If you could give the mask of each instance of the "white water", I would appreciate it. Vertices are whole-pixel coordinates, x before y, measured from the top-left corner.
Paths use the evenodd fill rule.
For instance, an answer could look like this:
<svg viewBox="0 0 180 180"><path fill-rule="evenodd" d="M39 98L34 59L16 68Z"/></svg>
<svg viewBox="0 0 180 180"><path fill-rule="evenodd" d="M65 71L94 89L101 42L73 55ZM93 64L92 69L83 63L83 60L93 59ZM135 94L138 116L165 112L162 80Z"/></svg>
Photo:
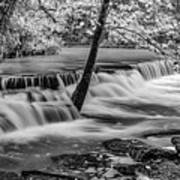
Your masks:
<svg viewBox="0 0 180 180"><path fill-rule="evenodd" d="M81 71L76 71L78 72L63 72L55 74L50 74L42 75L38 74L32 75L5 75L0 78L0 89L4 91L10 90L21 89L25 89L31 87L40 87L44 89L48 88L51 89L63 89L65 85L66 86L76 83L82 74Z"/></svg>
<svg viewBox="0 0 180 180"><path fill-rule="evenodd" d="M0 104L0 114L3 114L0 126L6 130L7 126L4 125L7 118L19 131L3 134L0 139L1 142L15 141L21 143L27 142L30 140L35 140L41 137L55 136L61 138L66 141L70 138L80 138L82 142L84 138L97 139L104 139L112 137L139 137L144 133L157 130L165 130L180 129L180 74L173 74L172 62L157 62L138 65L138 70L135 69L131 71L118 71L114 74L102 73L94 74L92 80L90 88L81 114L91 119L85 118L69 122L57 123L61 121L68 120L77 119L78 114L72 105L66 93L63 98L60 91L41 91L41 94L38 90L30 91L36 94L34 101L36 102L29 103L27 101L26 93L22 92L15 95L4 94ZM68 93L72 93L76 85L66 87ZM37 102L42 100L41 96L43 93L47 102ZM31 126L44 125L46 126L34 127ZM50 122L57 122L53 124L48 124ZM19 100L18 102L12 99Z"/></svg>

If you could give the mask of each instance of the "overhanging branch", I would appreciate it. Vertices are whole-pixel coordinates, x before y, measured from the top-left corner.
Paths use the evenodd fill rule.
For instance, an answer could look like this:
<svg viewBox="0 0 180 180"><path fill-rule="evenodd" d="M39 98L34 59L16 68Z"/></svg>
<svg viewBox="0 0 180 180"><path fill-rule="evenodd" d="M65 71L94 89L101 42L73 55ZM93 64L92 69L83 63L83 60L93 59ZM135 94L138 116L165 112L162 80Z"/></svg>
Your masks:
<svg viewBox="0 0 180 180"><path fill-rule="evenodd" d="M121 26L119 26L111 28L111 30L124 30L133 34L135 34L145 41L150 45L154 47L158 50L161 55L168 55L168 56L170 55L166 52L164 50L151 40L151 38L147 36L144 36L140 33L134 30ZM119 31L116 32L121 33Z"/></svg>
<svg viewBox="0 0 180 180"><path fill-rule="evenodd" d="M54 23L57 23L58 21L56 19L49 11L44 5L43 7L41 0L38 0L39 5L39 9L43 11Z"/></svg>

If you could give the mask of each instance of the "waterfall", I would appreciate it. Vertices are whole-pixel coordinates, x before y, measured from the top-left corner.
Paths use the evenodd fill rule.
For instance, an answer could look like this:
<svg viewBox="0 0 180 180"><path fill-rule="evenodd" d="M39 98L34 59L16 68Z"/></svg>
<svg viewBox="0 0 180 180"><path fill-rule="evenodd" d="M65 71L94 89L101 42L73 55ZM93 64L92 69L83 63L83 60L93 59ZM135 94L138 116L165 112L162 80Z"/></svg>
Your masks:
<svg viewBox="0 0 180 180"><path fill-rule="evenodd" d="M77 82L81 76L81 72L79 71L76 72L63 72L55 74L39 75L20 75L8 76L4 76L0 77L0 89L3 90L4 90L25 89L31 87L40 87L43 89L52 89L56 90L60 88L64 88L64 86L67 86L73 84Z"/></svg>
<svg viewBox="0 0 180 180"><path fill-rule="evenodd" d="M39 101L39 102L56 101L69 101L69 96L68 98L67 94L64 89L53 91L55 90L48 89L44 90L37 88L32 88L28 89L22 90L11 91L7 91L1 92L1 96L3 99L10 100L24 101L29 102L34 102Z"/></svg>
<svg viewBox="0 0 180 180"><path fill-rule="evenodd" d="M88 94L86 98L86 102L81 113L87 117L101 118L108 119L119 119L125 118L130 119L134 118L139 117L139 119L146 118L141 111L137 113L136 107L138 107L137 103L142 104L151 101L152 96L159 96L152 101L159 103L158 99L160 95L157 95L156 89L155 90L151 89L149 91L149 87L150 82L156 79L163 78L163 76L168 76L174 73L173 66L173 62L169 61L154 61L156 62L138 64L133 70L123 71L118 70L112 74L104 73L105 72L100 72L96 74L96 78L93 77L92 80L94 82L92 86L90 86ZM130 106L135 102L132 112ZM161 106L157 106L161 109L165 108ZM151 104L148 108L150 109ZM156 92L155 94L152 92ZM143 108L143 106L140 107Z"/></svg>
<svg viewBox="0 0 180 180"><path fill-rule="evenodd" d="M80 79L82 75L82 71L77 70L77 71L62 72L55 74L49 74L43 75L39 74L35 75L19 75L9 76L5 75L0 77L0 90L4 90L3 91L7 90L26 89L30 87L39 87L43 89L52 89L56 90L60 88L61 89L67 86L77 83L79 79ZM172 74L173 72L173 62L171 61L154 61L156 62L151 62L139 63L135 68L140 72L144 79L149 80L154 78L158 78L165 75ZM108 73L106 72L102 75L103 72L100 72L100 82L104 80L101 78L103 78L107 79L109 75L114 73ZM127 76L129 72L133 71L133 69L127 69L125 70L119 70L121 72L128 72ZM107 77L105 77L106 75L104 74L108 74ZM118 70L117 69L115 73L118 71ZM95 76L92 77L95 79Z"/></svg>
<svg viewBox="0 0 180 180"><path fill-rule="evenodd" d="M173 67L174 69L174 65L173 63L175 62L168 60L165 61L163 60L159 61L151 62L142 63L138 64L137 67L138 71L141 73L144 78L144 79L148 80L161 77L162 76L173 74L174 70Z"/></svg>
<svg viewBox="0 0 180 180"><path fill-rule="evenodd" d="M23 129L32 126L44 125L45 124L65 121L69 121L80 118L80 115L70 100L69 93L72 94L78 81L82 74L81 70L76 72L67 72L47 75L27 76L7 76L1 77L1 87L4 91L1 91L0 108L0 127L3 132L10 132L8 131ZM169 61L154 61L156 62L138 64L135 68L126 70L117 70L113 73L109 73L103 72L93 73L88 94L86 98L82 113L83 115L91 117L106 117L113 116L122 117L136 117L133 112L131 113L124 109L129 108L129 100L133 99L132 103L136 100L141 101L142 90L150 80L158 78L166 75L173 74L173 64ZM121 103L128 103L127 107Z"/></svg>
<svg viewBox="0 0 180 180"><path fill-rule="evenodd" d="M28 127L42 125L50 123L66 121L72 121L70 120L76 119L80 117L78 112L71 102L64 101L58 101L40 102L36 102L30 103L23 101L8 101L0 100L0 127L1 131L6 132L23 129Z"/></svg>
<svg viewBox="0 0 180 180"><path fill-rule="evenodd" d="M93 74L91 85L88 96L88 99L92 99L91 98L96 96L103 97L119 97L132 95L132 97L136 89L139 89L141 86L145 84L147 80L150 80L162 77L163 76L169 75L174 73L173 66L173 62L169 61L154 61L156 62L141 63L137 65L134 69L130 70L118 70L111 74L103 72L100 72L96 74Z"/></svg>

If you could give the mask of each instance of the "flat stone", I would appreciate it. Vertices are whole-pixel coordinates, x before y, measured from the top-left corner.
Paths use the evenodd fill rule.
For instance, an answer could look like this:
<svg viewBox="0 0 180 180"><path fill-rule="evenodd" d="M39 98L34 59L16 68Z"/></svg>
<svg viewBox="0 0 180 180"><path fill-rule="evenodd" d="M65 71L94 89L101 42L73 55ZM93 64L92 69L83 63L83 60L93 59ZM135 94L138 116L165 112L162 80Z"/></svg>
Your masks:
<svg viewBox="0 0 180 180"><path fill-rule="evenodd" d="M105 141L103 144L105 148L113 152L114 153L122 155L122 154L126 155L127 154L134 160L137 162L146 162L151 160L164 159L172 160L177 159L177 155L175 151L171 150L165 149L158 147L150 145L140 140L136 139L123 140L121 139L113 139L111 140Z"/></svg>
<svg viewBox="0 0 180 180"><path fill-rule="evenodd" d="M112 168L108 170L103 176L107 178L114 178L115 176L120 175L118 171Z"/></svg>
<svg viewBox="0 0 180 180"><path fill-rule="evenodd" d="M114 139L110 139L112 140L108 140L103 142L103 146L108 150L114 153L116 153L124 155L128 152L128 149L131 141L130 140Z"/></svg>
<svg viewBox="0 0 180 180"><path fill-rule="evenodd" d="M145 171L145 167L144 165L140 163L137 163L132 165L126 164L119 164L114 167L118 172L125 176L135 176L137 171L143 171L143 172Z"/></svg>
<svg viewBox="0 0 180 180"><path fill-rule="evenodd" d="M22 178L17 174L13 172L10 172L0 171L0 180L23 180L23 178Z"/></svg>
<svg viewBox="0 0 180 180"><path fill-rule="evenodd" d="M84 172L90 174L94 174L98 171L94 168L91 167L89 168Z"/></svg>

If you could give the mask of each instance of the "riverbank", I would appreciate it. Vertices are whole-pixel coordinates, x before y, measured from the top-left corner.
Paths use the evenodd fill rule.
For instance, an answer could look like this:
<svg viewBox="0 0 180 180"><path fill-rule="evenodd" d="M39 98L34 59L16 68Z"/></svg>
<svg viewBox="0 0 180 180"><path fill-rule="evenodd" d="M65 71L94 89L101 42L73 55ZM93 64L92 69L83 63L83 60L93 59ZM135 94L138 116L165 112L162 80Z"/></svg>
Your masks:
<svg viewBox="0 0 180 180"><path fill-rule="evenodd" d="M14 180L55 180L59 179L64 180L108 180L170 180L178 180L180 177L180 162L179 155L180 137L174 137L171 139L172 145L176 147L172 150L150 145L141 140L135 139L113 139L105 141L99 144L98 150L82 153L62 154L48 157L48 160L44 161L44 167L39 169L38 168L34 169L24 170L17 172L9 172L1 171L0 176L1 180L11 179Z"/></svg>

